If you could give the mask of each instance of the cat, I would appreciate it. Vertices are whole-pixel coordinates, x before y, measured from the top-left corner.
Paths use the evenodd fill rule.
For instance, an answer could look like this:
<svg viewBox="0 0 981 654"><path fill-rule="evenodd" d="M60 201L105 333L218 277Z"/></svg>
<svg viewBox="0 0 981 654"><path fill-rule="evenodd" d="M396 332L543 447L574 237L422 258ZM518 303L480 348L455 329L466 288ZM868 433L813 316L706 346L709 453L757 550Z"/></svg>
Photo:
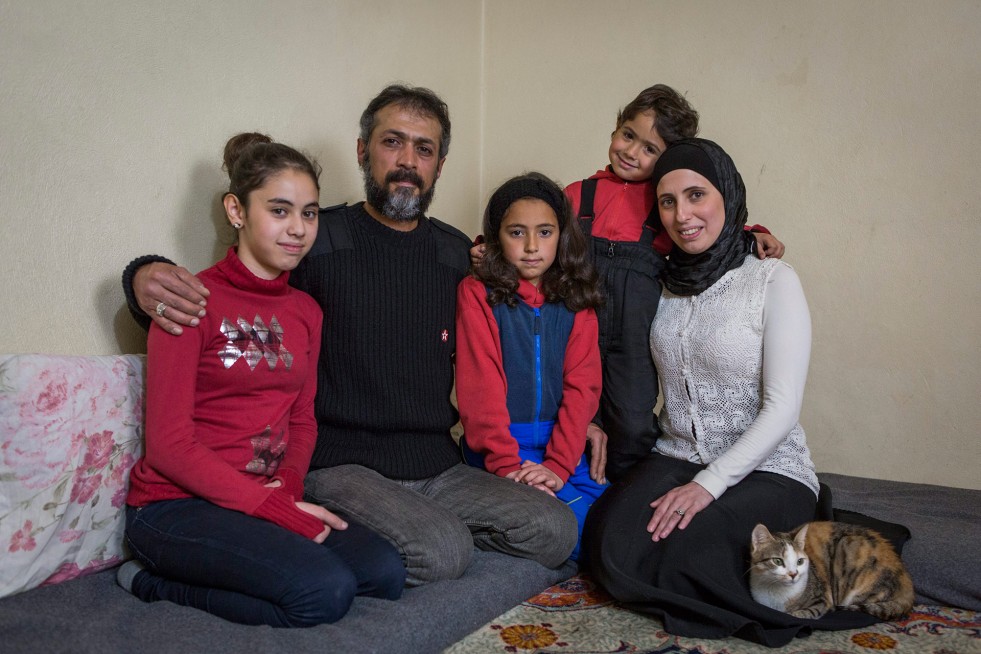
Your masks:
<svg viewBox="0 0 981 654"><path fill-rule="evenodd" d="M885 620L895 620L908 613L914 603L914 591L912 581L900 558L887 540L877 532L863 527L839 522L810 522L788 533L771 534L764 525L758 524L752 532L751 545L750 589L753 599L761 604L800 618L816 619L833 609L862 611Z"/></svg>

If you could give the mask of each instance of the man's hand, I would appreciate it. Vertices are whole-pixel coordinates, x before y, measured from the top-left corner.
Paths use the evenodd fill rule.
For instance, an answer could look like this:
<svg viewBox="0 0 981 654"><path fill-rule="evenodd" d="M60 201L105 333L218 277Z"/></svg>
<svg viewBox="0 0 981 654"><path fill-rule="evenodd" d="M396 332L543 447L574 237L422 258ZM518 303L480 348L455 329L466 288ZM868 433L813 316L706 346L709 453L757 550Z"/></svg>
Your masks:
<svg viewBox="0 0 981 654"><path fill-rule="evenodd" d="M607 483L605 476L605 469L607 461L607 446L608 438L604 430L594 423L589 423L586 433L586 438L590 446L590 459L589 463L590 471L590 476L596 483L601 484Z"/></svg>
<svg viewBox="0 0 981 654"><path fill-rule="evenodd" d="M133 291L138 304L152 320L169 333L179 335L183 331L180 325L196 327L199 323L199 318L205 315L206 298L210 293L197 277L184 268L161 262L155 262L140 267L133 276ZM156 310L161 303L164 305L162 315Z"/></svg>
<svg viewBox="0 0 981 654"><path fill-rule="evenodd" d="M771 234L756 232L752 232L757 242L757 255L759 259L774 258L782 258L785 251L785 245Z"/></svg>
<svg viewBox="0 0 981 654"><path fill-rule="evenodd" d="M332 529L341 530L347 529L347 523L337 515L318 505L301 501L295 503L298 508L312 515L323 522L325 526L323 531L312 539L319 544L324 542Z"/></svg>

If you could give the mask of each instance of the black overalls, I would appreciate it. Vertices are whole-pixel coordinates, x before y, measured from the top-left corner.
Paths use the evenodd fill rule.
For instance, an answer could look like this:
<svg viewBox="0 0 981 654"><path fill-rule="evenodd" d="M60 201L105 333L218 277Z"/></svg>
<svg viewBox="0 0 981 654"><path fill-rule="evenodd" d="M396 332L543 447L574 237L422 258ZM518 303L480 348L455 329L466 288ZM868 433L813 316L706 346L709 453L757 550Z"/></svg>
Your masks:
<svg viewBox="0 0 981 654"><path fill-rule="evenodd" d="M582 183L578 218L592 242L593 261L601 280L606 302L597 312L599 323L599 343L602 362L602 393L596 421L608 435L608 459L606 473L610 481L616 481L631 466L652 450L659 431L654 410L658 396L658 378L649 347L649 334L660 298L661 288L657 279L665 264L665 259L652 248L653 240L660 223L656 205L648 217L638 242L612 241L591 235L594 214L593 205L597 180L589 178Z"/></svg>

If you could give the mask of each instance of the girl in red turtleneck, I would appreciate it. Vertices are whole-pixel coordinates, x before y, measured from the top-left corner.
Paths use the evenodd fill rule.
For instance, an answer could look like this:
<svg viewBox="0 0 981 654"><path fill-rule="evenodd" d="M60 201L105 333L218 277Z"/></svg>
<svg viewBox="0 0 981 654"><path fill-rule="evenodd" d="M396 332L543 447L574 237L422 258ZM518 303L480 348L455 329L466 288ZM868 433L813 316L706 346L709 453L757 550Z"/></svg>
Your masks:
<svg viewBox="0 0 981 654"><path fill-rule="evenodd" d="M167 600L207 611L234 622L280 626L307 626L340 619L358 593L394 599L400 596L405 574L397 551L380 536L319 506L302 501L304 479L318 432L313 409L323 313L311 297L288 286L289 273L310 249L318 232L319 167L299 152L259 134L240 134L226 143L225 160L231 187L222 200L229 221L239 236L224 259L199 275L210 291L208 310L197 327L176 338L153 324L148 342L145 456L132 469L127 514L126 540L137 560L124 565L117 576L119 584L144 601ZM169 307L162 301L155 310L163 316Z"/></svg>

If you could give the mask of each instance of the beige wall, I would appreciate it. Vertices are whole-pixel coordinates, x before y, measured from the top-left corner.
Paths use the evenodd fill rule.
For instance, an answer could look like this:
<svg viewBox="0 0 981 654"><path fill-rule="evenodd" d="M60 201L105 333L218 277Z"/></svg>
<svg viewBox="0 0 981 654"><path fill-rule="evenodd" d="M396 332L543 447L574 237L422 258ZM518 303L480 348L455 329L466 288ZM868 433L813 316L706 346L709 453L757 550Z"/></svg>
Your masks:
<svg viewBox="0 0 981 654"><path fill-rule="evenodd" d="M979 267L974 251L981 240L978 107L981 103L981 3L969 2L563 2L363 2L195 3L105 2L79 9L65 2L0 2L0 197L4 208L0 246L7 352L110 353L140 349L140 336L121 309L118 273L129 258L150 251L171 255L195 269L207 266L223 250L216 237L217 199L223 183L218 154L226 138L237 130L258 129L313 152L325 166L323 203L360 198L360 179L353 159L357 118L367 99L387 82L400 79L434 87L451 104L455 138L432 211L470 233L478 231L480 206L496 183L523 169L539 169L567 183L602 167L616 110L651 82L664 82L684 91L702 113L702 135L718 141L732 154L747 183L751 220L768 225L789 246L786 258L800 272L815 323L812 362L802 420L820 470L980 488L981 365Z"/></svg>
<svg viewBox="0 0 981 654"><path fill-rule="evenodd" d="M475 2L293 1L274 2L116 1L85 2L0 0L0 144L0 195L4 209L0 261L3 278L19 277L22 282L3 286L4 305L16 308L1 350L73 353L107 353L140 349L142 336L122 307L118 275L133 256L149 252L165 253L195 271L208 266L225 251L217 239L220 193L228 184L220 165L226 139L239 131L258 130L310 151L323 164L322 203L360 200L361 179L356 163L357 122L367 100L391 80L405 80L439 89L452 108L455 131L452 161L433 208L441 215L474 209L478 198L480 111L476 90L480 74L481 5Z"/></svg>

